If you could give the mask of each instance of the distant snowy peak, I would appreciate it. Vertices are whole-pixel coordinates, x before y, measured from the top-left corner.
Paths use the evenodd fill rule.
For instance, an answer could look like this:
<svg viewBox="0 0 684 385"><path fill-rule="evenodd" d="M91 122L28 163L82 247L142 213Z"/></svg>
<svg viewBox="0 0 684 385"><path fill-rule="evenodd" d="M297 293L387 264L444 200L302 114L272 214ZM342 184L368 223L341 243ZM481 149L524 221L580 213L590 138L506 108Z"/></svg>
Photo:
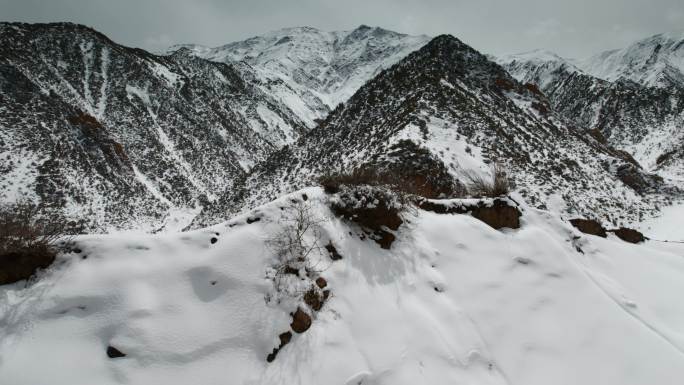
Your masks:
<svg viewBox="0 0 684 385"><path fill-rule="evenodd" d="M412 36L374 27L363 25L351 31L323 31L310 27L287 28L214 48L192 45L173 46L171 50L183 48L190 50L194 55L216 62L242 62L248 64L262 82L264 90L280 99L303 120L313 127L316 120L325 117L329 111L352 96L362 85L380 72L426 44L431 39L426 36Z"/></svg>
<svg viewBox="0 0 684 385"><path fill-rule="evenodd" d="M607 51L589 58L578 63L580 68L592 75L606 80L613 81L620 79L627 79L646 86L668 88L673 86L684 87L684 32L676 34L659 34L636 42L623 49Z"/></svg>
<svg viewBox="0 0 684 385"><path fill-rule="evenodd" d="M522 53L503 56L496 59L496 62L506 68L509 73L519 81L523 83L532 83L536 84L541 88L545 88L549 82L554 81L559 74L583 73L581 69L577 67L571 59L567 59L547 50L535 50Z"/></svg>

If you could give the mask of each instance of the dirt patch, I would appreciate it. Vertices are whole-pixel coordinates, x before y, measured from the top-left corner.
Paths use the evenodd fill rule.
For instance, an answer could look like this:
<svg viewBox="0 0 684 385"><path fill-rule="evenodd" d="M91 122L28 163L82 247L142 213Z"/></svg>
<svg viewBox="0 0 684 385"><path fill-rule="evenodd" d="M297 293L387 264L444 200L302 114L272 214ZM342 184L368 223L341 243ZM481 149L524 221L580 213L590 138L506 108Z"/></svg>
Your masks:
<svg viewBox="0 0 684 385"><path fill-rule="evenodd" d="M605 238L607 237L606 229L597 221L595 220L577 218L570 220L570 223L576 228L582 232L587 234L594 235Z"/></svg>
<svg viewBox="0 0 684 385"><path fill-rule="evenodd" d="M624 227L620 227L620 228L608 231L613 233L622 240L626 242L637 244L643 242L647 239L642 233L636 230Z"/></svg>

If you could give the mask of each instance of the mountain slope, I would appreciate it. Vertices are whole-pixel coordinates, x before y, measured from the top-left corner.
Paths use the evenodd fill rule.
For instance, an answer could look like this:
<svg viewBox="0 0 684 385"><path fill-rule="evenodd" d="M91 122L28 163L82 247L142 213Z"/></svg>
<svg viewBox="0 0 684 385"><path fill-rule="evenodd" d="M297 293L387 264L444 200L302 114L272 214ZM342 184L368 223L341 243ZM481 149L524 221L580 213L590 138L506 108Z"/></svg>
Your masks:
<svg viewBox="0 0 684 385"><path fill-rule="evenodd" d="M330 198L319 189L306 189L214 227L184 234L107 236L89 236L76 239L81 252L61 255L60 262L33 284L0 287L0 378L13 385L154 383L175 384L376 384L380 385L473 383L501 385L596 384L612 385L679 384L684 376L684 309L679 295L684 289L683 248L650 241L639 245L627 244L612 236L606 239L582 234L550 213L523 207L522 229L497 231L468 215L437 214L418 210L407 212L391 250L383 250L370 239L360 240L358 227L334 216L328 207ZM334 243L342 259L333 262L325 251L310 255L331 294L319 312L313 312L313 323L304 333L290 332L290 340L270 364L266 359L290 325L296 307L308 309L299 297L283 295L279 304L268 299L278 295L272 280L263 278L277 264L278 256L266 240L286 229L301 204L306 204L317 221L318 239L309 231L306 240ZM108 345L127 356L108 359Z"/></svg>
<svg viewBox="0 0 684 385"><path fill-rule="evenodd" d="M87 229L173 226L182 228L196 211L239 178L254 164L301 134L306 126L292 111L255 85L255 79L227 64L210 62L193 56L185 49L168 56L156 56L141 50L120 46L94 30L73 24L22 24L2 23L0 27L0 164L0 196L8 202L25 196L60 210L73 219L86 220ZM168 222L175 217L181 222L175 225Z"/></svg>
<svg viewBox="0 0 684 385"><path fill-rule="evenodd" d="M534 52L517 55L509 55L498 60L507 70L521 82L535 84L549 99L553 108L569 121L578 126L596 130L608 143L633 155L637 161L647 169L657 171L665 176L682 177L684 168L682 148L684 144L684 131L680 130L684 123L684 87L672 87L668 88L644 86L621 77L615 81L602 80L584 72L567 60L551 54L540 55Z"/></svg>
<svg viewBox="0 0 684 385"><path fill-rule="evenodd" d="M352 31L325 32L311 27L288 28L214 48L190 45L172 47L170 51L183 47L190 49L194 55L213 61L230 63L243 62L253 69L262 83L261 88L283 102L311 127L315 126L315 120L324 118L329 111L352 96L360 87L383 69L390 66L429 41L428 36L411 36L373 27L363 25Z"/></svg>
<svg viewBox="0 0 684 385"><path fill-rule="evenodd" d="M627 79L648 87L673 88L684 88L684 33L678 34L658 34L636 42L622 49L603 52L577 63L588 74L609 81L615 81L619 79Z"/></svg>
<svg viewBox="0 0 684 385"><path fill-rule="evenodd" d="M508 167L520 194L531 203L563 212L601 218L608 221L629 222L655 209L655 203L659 198L649 194L658 189L659 179L642 173L630 158L563 124L536 88L523 86L502 68L454 37L444 35L437 38L367 83L347 102L332 112L328 118L296 143L274 154L250 173L242 190L230 190L220 199L218 207L206 209L195 225L217 221L226 209L237 211L244 207L265 202L284 193L313 182L318 176L369 167L388 170L410 179L427 175L444 185L453 180L463 182L468 173L485 173L491 163L500 162ZM434 187L432 193L437 196L442 187Z"/></svg>

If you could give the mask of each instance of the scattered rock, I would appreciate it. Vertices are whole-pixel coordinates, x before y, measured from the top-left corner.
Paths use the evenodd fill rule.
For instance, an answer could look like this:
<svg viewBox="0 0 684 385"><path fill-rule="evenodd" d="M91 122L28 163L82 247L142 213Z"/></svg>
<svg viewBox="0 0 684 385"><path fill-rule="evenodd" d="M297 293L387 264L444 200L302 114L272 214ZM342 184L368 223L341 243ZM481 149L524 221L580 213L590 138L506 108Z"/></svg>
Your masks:
<svg viewBox="0 0 684 385"><path fill-rule="evenodd" d="M290 342L292 337L292 333L289 331L282 333L279 335L280 343L278 347L273 349L272 353L270 353L267 357L267 362L272 362L276 357L279 351L286 345Z"/></svg>
<svg viewBox="0 0 684 385"><path fill-rule="evenodd" d="M308 199L308 195L304 193L303 192L302 197L303 201L307 201Z"/></svg>
<svg viewBox="0 0 684 385"><path fill-rule="evenodd" d="M290 326L294 332L298 333L302 333L309 329L311 325L312 321L310 316L300 308L298 307L296 313L292 314L293 320Z"/></svg>
<svg viewBox="0 0 684 385"><path fill-rule="evenodd" d="M577 218L570 220L570 223L576 228L582 232L587 234L599 236L604 238L608 237L607 236L606 230L598 221L594 220Z"/></svg>
<svg viewBox="0 0 684 385"><path fill-rule="evenodd" d="M325 247L328 252L329 252L330 258L334 261L342 259L342 255L339 254L332 242L333 241L329 241L329 242Z"/></svg>
<svg viewBox="0 0 684 385"><path fill-rule="evenodd" d="M126 354L121 352L121 351L116 348L112 346L108 346L106 352L108 357L111 358L119 358L126 357Z"/></svg>
<svg viewBox="0 0 684 385"><path fill-rule="evenodd" d="M640 232L636 230L624 227L620 227L620 228L608 231L613 233L622 240L626 242L637 244L645 241L646 237Z"/></svg>
<svg viewBox="0 0 684 385"><path fill-rule="evenodd" d="M318 287L322 289L326 287L327 285L327 281L322 277L318 277L315 282Z"/></svg>

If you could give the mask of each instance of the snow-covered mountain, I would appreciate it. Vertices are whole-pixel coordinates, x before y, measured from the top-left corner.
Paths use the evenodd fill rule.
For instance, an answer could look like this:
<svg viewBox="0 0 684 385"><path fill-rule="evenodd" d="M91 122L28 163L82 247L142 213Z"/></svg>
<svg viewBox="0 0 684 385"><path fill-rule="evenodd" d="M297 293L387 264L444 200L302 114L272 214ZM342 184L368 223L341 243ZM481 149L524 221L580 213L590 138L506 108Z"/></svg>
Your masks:
<svg viewBox="0 0 684 385"><path fill-rule="evenodd" d="M59 256L59 262L27 287L22 283L0 287L0 382L7 385L64 384L234 384L275 385L362 384L395 385L435 384L547 385L552 384L679 385L684 375L684 309L681 294L684 290L684 245L649 241L635 246L610 235L606 239L583 234L550 213L522 206L521 228L497 231L472 216L407 210L391 249L382 249L369 238L361 239L359 226L335 216L328 206L333 198L316 189L306 189L210 228L182 234L89 236L76 239L79 250ZM304 242L331 243L342 258L334 261L323 247L310 254L307 263L317 268L294 270L281 278L292 284L292 291L281 291L270 274L282 262L268 240L289 229L303 204L316 226L305 233ZM323 305L310 307L295 289L316 290L329 290ZM266 359L281 345L272 363Z"/></svg>
<svg viewBox="0 0 684 385"><path fill-rule="evenodd" d="M192 45L171 46L170 53L179 48L188 48L195 55L209 60L228 63L243 62L255 70L257 76L262 82L261 89L279 99L312 128L316 120L324 118L332 109L352 96L362 85L380 72L430 41L428 36L411 36L390 31L380 28L363 25L351 31L328 32L309 27L290 28L279 30L245 40L214 48Z"/></svg>
<svg viewBox="0 0 684 385"><path fill-rule="evenodd" d="M669 88L674 87L684 87L684 32L679 33L668 33L658 34L636 42L625 48L603 52L584 60L578 61L578 66L591 75L609 81L615 81L619 79L625 79L633 81L644 86Z"/></svg>
<svg viewBox="0 0 684 385"><path fill-rule="evenodd" d="M552 109L546 98L537 88L523 85L485 56L451 36L442 35L369 81L350 99L331 113L326 120L295 143L274 154L250 173L243 188L227 191L215 207L206 209L195 225L216 223L228 208L233 211L267 202L283 194L313 183L318 176L366 168L386 170L405 179L428 178L428 193L437 197L451 181L462 184L469 173L485 173L492 164L499 162L507 166L516 183L516 189L529 203L561 212L600 218L617 223L628 223L654 211L659 199L660 178L643 172L630 156L609 147L585 133L568 126Z"/></svg>
<svg viewBox="0 0 684 385"><path fill-rule="evenodd" d="M581 69L571 60L549 53L536 51L522 54L501 57L497 61L520 81L536 85L549 100L554 110L561 114L567 121L581 129L590 129L599 134L612 146L627 151L646 169L657 171L666 177L681 178L684 174L684 129L684 85L665 87L654 87L648 84L640 84L623 76L612 81L598 78Z"/></svg>
<svg viewBox="0 0 684 385"><path fill-rule="evenodd" d="M69 218L87 221L87 230L140 227L157 228L161 226L183 227L201 207L244 175L249 168L305 131L306 125L293 111L256 85L259 81L229 64L212 62L190 55L189 50L179 50L169 56L156 56L142 50L120 46L92 29L68 23L44 24L1 23L0 31L0 199L6 202L26 197L64 212Z"/></svg>

